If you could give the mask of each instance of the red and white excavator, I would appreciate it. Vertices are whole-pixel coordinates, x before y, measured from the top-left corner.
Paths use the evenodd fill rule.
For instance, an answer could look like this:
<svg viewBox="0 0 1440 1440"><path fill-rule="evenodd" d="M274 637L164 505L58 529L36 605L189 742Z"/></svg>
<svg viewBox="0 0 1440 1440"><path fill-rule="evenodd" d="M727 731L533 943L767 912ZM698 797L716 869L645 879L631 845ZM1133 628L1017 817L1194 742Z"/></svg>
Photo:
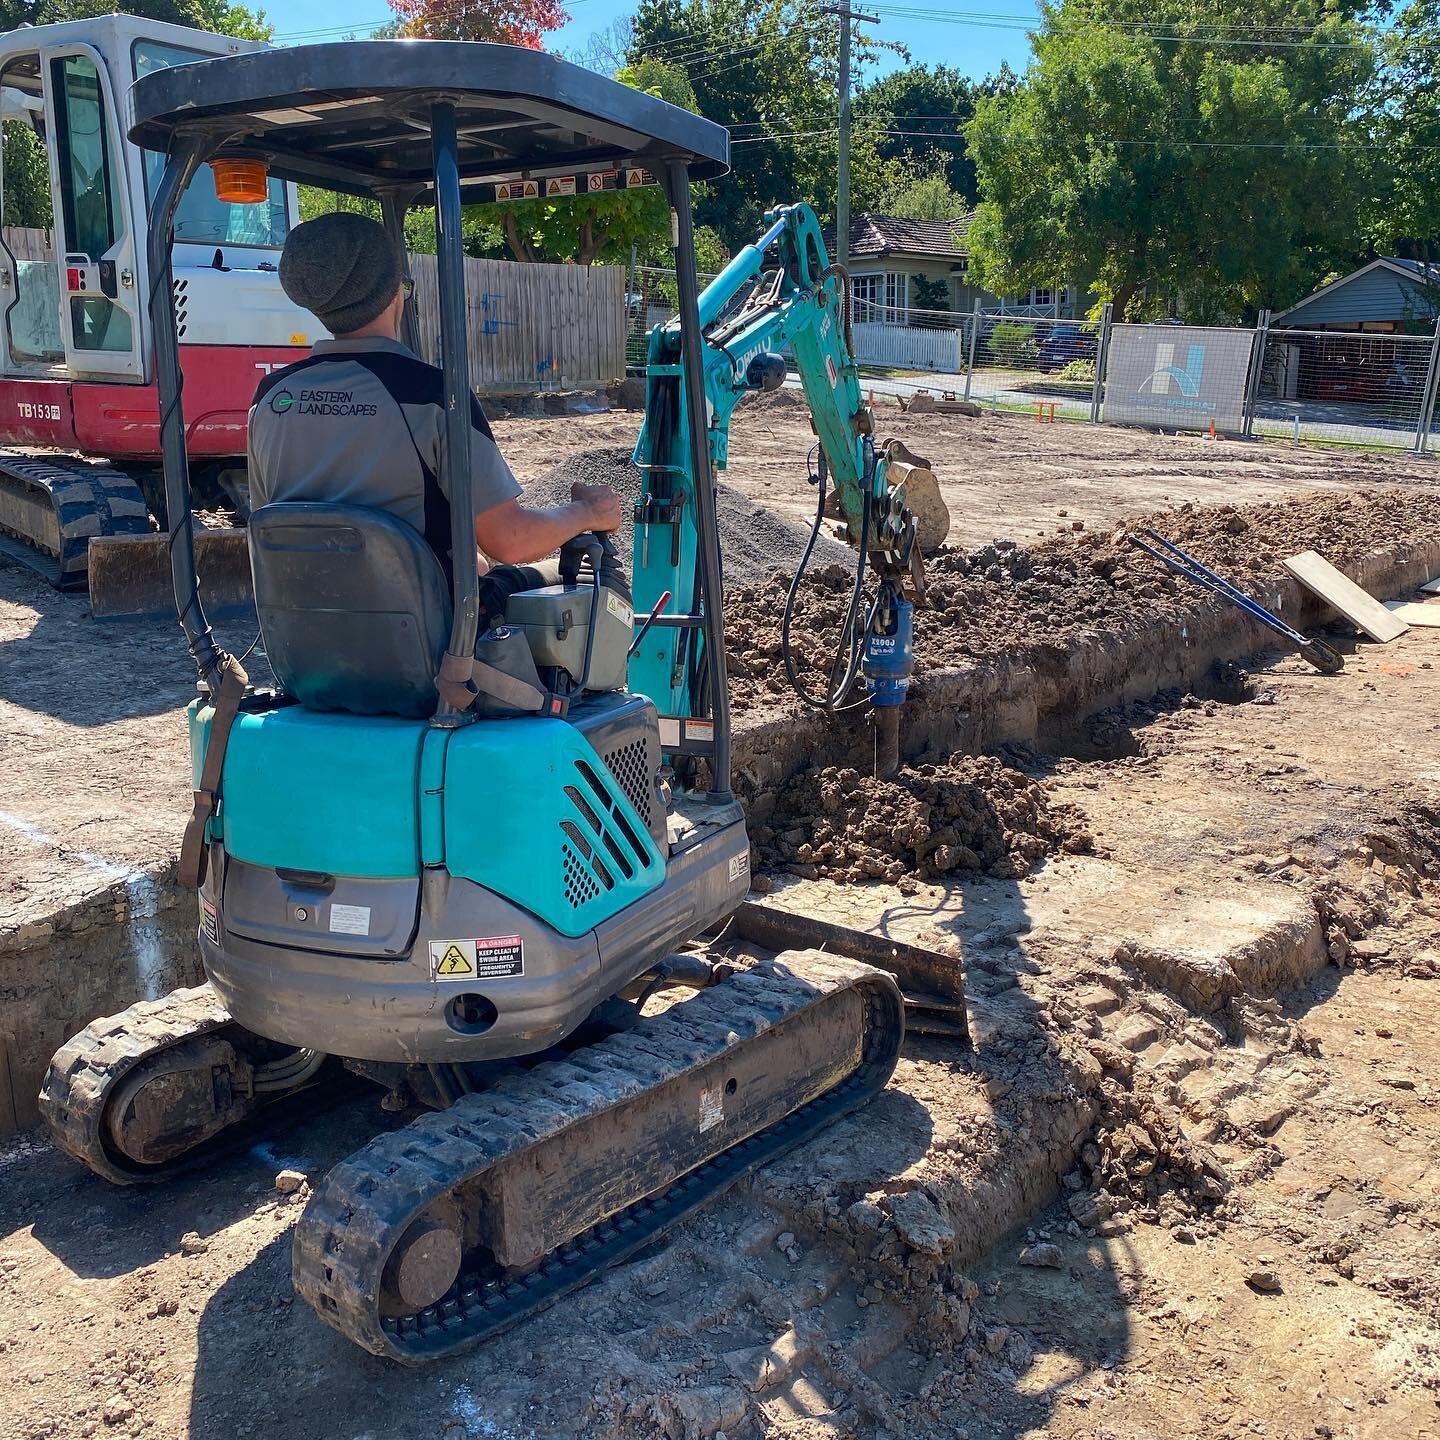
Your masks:
<svg viewBox="0 0 1440 1440"><path fill-rule="evenodd" d="M148 609L157 580L167 591L163 502L158 391L154 381L145 232L148 194L164 162L129 143L131 84L154 69L266 46L128 15L116 14L0 34L0 122L4 135L0 224L0 548L34 566L62 590L89 587L96 615ZM255 182L241 166L238 172L201 170L180 205L175 225L174 284L185 392L186 438L197 505L245 510L246 413L260 376L301 356L324 332L312 316L287 301L277 279L280 249L299 212L295 188L274 180ZM198 547L222 594L231 560L244 567L244 540L235 546Z"/></svg>

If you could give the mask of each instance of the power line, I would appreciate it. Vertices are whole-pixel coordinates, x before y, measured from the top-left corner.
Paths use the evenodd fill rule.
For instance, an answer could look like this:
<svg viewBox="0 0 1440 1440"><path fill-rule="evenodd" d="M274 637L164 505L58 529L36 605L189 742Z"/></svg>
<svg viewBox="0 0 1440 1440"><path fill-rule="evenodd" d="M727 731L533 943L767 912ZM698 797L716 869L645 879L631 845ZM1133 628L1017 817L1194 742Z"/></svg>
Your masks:
<svg viewBox="0 0 1440 1440"><path fill-rule="evenodd" d="M1296 150L1341 151L1390 148L1388 143L1357 141L1350 142L1252 141L1210 141L1149 137L1134 138L1086 137L1088 145L1099 148L1104 146L1230 150L1292 151ZM838 126L812 130L779 131L764 136L732 138L731 146L782 142L838 136ZM963 135L886 128L868 130L868 134L898 138L918 138L927 140L964 141ZM1423 145L1412 148L1440 151L1440 145Z"/></svg>
<svg viewBox="0 0 1440 1440"><path fill-rule="evenodd" d="M1085 16L1071 23L1050 24L1046 34L1077 34L1089 29L1110 29L1165 43L1269 49L1301 48L1320 49L1368 49L1394 32L1372 27L1361 27L1362 40L1329 41L1312 38L1272 39L1210 33L1193 35L1177 33L1178 27L1174 21L1141 21L1099 16ZM898 18L922 19L928 22L1033 33L1043 28L1043 16L1028 17L1002 11L940 11L878 3L871 5L877 12ZM1316 37L1325 32L1326 26L1302 27L1249 22L1245 25L1213 24L1213 30L1272 30L1303 37ZM1423 44L1440 43L1440 30L1409 37Z"/></svg>

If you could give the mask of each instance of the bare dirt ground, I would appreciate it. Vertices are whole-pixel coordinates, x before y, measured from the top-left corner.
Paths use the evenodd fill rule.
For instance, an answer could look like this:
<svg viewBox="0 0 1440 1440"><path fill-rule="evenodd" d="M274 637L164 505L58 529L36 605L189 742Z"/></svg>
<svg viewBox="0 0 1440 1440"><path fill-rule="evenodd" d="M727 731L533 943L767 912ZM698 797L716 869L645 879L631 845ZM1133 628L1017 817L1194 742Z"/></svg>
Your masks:
<svg viewBox="0 0 1440 1440"><path fill-rule="evenodd" d="M1286 659L1259 673L1236 706L1177 697L1100 718L1085 752L1115 759L1011 755L1093 844L1007 873L917 876L859 884L776 875L774 901L952 950L967 970L976 1051L916 1038L879 1099L718 1202L656 1249L479 1351L416 1374L359 1354L292 1298L287 1234L304 1203L272 1188L286 1165L317 1177L390 1118L369 1101L303 1122L164 1191L113 1190L30 1134L0 1146L0 1437L266 1437L281 1428L327 1440L409 1439L764 1440L1209 1440L1440 1437L1440 890L1440 631L1414 629L1389 647L1360 646L1333 680ZM189 682L169 632L116 639L11 569L0 569L3 809L28 825L0 840L7 893L39 852L53 871L30 892L42 899L82 850L105 863L136 863L177 838L189 787L179 713ZM1094 457L1096 524L1159 504L1129 465L1204 466L1231 446L989 419L1019 447L1085 440L1135 449ZM1282 474L1192 478L1201 499L1258 499L1357 464L1349 484L1424 477L1422 463L1243 447L1247 467L1279 454ZM547 474L561 436L623 424L613 416L523 423L500 442ZM1031 462L997 458L981 540L1018 533L995 498ZM44 623L58 643L42 658L25 637Z"/></svg>
<svg viewBox="0 0 1440 1440"><path fill-rule="evenodd" d="M356 1353L290 1297L287 1234L302 1205L271 1188L285 1164L318 1175L387 1119L366 1103L304 1123L165 1191L116 1191L81 1172L34 1135L0 1148L0 1308L5 1436L251 1436L284 1426L320 1437L687 1437L973 1437L1055 1440L1440 1436L1440 1051L1440 898L1433 873L1440 804L1440 633L1415 630L1388 648L1363 646L1332 681L1287 660L1258 675L1248 703L1139 706L1096 727L1122 759L1024 758L1056 806L1074 806L1097 841L1095 855L1062 855L1019 877L861 885L782 879L775 900L954 949L967 968L976 1053L917 1039L883 1097L713 1206L664 1245L478 1352L415 1375Z"/></svg>
<svg viewBox="0 0 1440 1440"><path fill-rule="evenodd" d="M171 624L94 623L82 597L57 595L8 557L0 557L0 770L10 781L0 794L0 932L28 923L130 871L176 851L190 787L182 708L193 693L193 671ZM1348 489L1381 485L1440 486L1436 462L1412 457L1204 440L1090 425L1042 425L1011 417L905 416L881 399L880 424L932 457L954 517L951 544L969 549L1001 536L1024 542L1079 523L1094 528L1124 516L1182 504L1241 504L1270 499L1300 489ZM735 420L726 483L739 495L792 522L791 536L809 523L813 498L804 478L804 457L814 440L799 396L785 392L742 407ZM497 438L522 482L541 490L564 457L629 449L639 432L639 414L614 412L600 415L496 421ZM254 630L237 623L220 627L225 644L244 651ZM793 564L795 555L768 528L765 556Z"/></svg>

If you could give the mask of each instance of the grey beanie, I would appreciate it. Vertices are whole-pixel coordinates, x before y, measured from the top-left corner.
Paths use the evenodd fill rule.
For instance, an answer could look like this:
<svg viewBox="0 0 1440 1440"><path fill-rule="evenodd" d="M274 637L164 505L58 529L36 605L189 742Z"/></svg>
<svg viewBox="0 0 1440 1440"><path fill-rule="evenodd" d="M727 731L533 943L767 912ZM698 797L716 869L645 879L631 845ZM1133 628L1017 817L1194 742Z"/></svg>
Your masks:
<svg viewBox="0 0 1440 1440"><path fill-rule="evenodd" d="M403 277L402 258L381 224L355 212L328 213L295 227L286 239L279 266L279 278L285 294L296 304L310 311L334 335L344 334L363 327L375 319L396 296Z"/></svg>

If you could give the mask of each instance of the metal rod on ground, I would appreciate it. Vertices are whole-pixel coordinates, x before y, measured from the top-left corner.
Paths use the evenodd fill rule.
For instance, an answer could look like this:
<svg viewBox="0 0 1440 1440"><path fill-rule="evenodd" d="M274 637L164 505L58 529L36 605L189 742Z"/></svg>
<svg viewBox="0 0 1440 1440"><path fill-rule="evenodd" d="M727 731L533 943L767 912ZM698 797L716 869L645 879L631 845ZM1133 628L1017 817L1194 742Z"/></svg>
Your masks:
<svg viewBox="0 0 1440 1440"><path fill-rule="evenodd" d="M1258 394L1268 340L1270 317L1271 313L1268 308L1260 311L1252 345L1250 367L1245 397L1242 434L1246 439L1252 438Z"/></svg>
<svg viewBox="0 0 1440 1440"><path fill-rule="evenodd" d="M1108 357L1108 349L1113 309L1111 302L1106 302L1103 306L1097 334L1095 373L1092 388L1090 411L1090 423L1098 423L1101 409L1105 368Z"/></svg>
<svg viewBox="0 0 1440 1440"><path fill-rule="evenodd" d="M1414 453L1421 456L1427 452L1429 432L1433 421L1437 394L1437 385L1440 381L1440 319L1437 320L1431 347L1420 412L1418 420Z"/></svg>
<svg viewBox="0 0 1440 1440"><path fill-rule="evenodd" d="M968 403L971 396L972 378L976 360L979 330L981 321L981 301L977 298L973 305L969 339L963 399Z"/></svg>

